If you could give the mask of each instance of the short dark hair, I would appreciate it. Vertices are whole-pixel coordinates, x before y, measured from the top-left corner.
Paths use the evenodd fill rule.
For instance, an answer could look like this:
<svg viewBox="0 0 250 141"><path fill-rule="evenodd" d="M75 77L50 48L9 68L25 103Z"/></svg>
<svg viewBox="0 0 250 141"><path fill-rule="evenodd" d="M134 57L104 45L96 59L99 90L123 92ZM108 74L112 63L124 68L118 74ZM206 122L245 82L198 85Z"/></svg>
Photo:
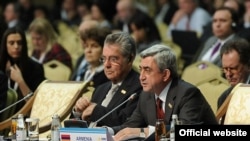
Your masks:
<svg viewBox="0 0 250 141"><path fill-rule="evenodd" d="M103 48L104 43L105 39L108 34L111 34L111 30L109 28L99 27L95 27L97 28L92 28L85 30L87 31L81 32L80 31L80 36L83 41L86 41L87 39L91 39L95 41Z"/></svg>
<svg viewBox="0 0 250 141"><path fill-rule="evenodd" d="M226 54L232 51L233 50L235 50L239 55L240 59L240 63L242 63L242 64L250 66L250 46L249 42L245 39L241 38L236 38L238 39L232 39L226 42L222 47L220 51L220 55L222 59L223 54Z"/></svg>
<svg viewBox="0 0 250 141"><path fill-rule="evenodd" d="M221 7L215 10L217 11L214 12L226 10L231 14L232 21L232 25L233 25L234 22L234 26L233 26L231 26L233 30L237 30L237 27L239 23L239 14L233 9L229 7L223 7L225 6Z"/></svg>

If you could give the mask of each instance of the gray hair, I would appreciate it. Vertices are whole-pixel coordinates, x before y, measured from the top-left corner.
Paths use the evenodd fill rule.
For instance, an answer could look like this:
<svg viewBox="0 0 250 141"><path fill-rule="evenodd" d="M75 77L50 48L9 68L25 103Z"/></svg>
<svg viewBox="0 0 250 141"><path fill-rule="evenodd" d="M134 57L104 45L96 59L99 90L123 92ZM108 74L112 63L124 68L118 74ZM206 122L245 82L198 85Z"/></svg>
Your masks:
<svg viewBox="0 0 250 141"><path fill-rule="evenodd" d="M155 60L158 67L161 72L165 70L165 69L169 69L171 73L171 77L174 78L178 77L177 66L176 56L174 52L173 52L171 48L165 45L160 44L156 44L145 50L140 53L140 57L143 58L145 58L149 56L153 56L154 60Z"/></svg>
<svg viewBox="0 0 250 141"><path fill-rule="evenodd" d="M126 58L128 58L128 61L133 61L135 57L136 53L136 44L134 40L129 34L130 33L122 32L116 32L118 33L113 33L108 35L105 40L104 43L105 44L117 44L120 48L122 55Z"/></svg>

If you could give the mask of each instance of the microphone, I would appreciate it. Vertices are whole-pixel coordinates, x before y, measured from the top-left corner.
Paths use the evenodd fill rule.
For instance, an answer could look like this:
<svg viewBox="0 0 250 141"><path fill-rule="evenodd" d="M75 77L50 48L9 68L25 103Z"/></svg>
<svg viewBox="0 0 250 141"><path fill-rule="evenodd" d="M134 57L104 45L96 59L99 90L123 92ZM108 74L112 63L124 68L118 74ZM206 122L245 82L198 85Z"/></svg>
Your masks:
<svg viewBox="0 0 250 141"><path fill-rule="evenodd" d="M25 100L31 97L31 95L32 97L34 93L32 92L29 93L21 99L18 101L17 101L14 103L5 108L0 111L0 114L4 112L12 107Z"/></svg>
<svg viewBox="0 0 250 141"><path fill-rule="evenodd" d="M105 118L117 109L123 105L127 102L134 99L137 95L137 93L133 93L131 96L120 104L110 111L94 122L91 122L89 126L89 128L91 128L96 127L97 123L101 121L101 120Z"/></svg>

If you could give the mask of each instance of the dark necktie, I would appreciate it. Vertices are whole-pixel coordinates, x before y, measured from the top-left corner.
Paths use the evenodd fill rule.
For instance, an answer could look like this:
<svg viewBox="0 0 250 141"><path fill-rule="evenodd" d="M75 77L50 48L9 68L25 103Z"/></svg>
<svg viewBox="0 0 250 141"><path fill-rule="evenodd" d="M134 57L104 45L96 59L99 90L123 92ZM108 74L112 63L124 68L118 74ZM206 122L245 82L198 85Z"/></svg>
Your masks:
<svg viewBox="0 0 250 141"><path fill-rule="evenodd" d="M212 51L210 58L211 60L213 56L219 49L221 44L221 43L222 42L218 42Z"/></svg>
<svg viewBox="0 0 250 141"><path fill-rule="evenodd" d="M157 98L156 104L157 110L157 118L160 119L164 119L164 112L162 106L162 100L161 102L160 98Z"/></svg>

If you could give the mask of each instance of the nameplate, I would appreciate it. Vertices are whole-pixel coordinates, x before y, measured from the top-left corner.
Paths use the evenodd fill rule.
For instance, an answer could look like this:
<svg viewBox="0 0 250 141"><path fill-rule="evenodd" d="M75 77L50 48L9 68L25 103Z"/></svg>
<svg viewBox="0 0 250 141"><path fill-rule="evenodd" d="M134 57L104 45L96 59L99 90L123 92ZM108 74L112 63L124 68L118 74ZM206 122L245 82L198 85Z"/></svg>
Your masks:
<svg viewBox="0 0 250 141"><path fill-rule="evenodd" d="M107 129L103 128L61 128L60 131L60 140L63 141L113 141L112 137L111 137L107 131Z"/></svg>

